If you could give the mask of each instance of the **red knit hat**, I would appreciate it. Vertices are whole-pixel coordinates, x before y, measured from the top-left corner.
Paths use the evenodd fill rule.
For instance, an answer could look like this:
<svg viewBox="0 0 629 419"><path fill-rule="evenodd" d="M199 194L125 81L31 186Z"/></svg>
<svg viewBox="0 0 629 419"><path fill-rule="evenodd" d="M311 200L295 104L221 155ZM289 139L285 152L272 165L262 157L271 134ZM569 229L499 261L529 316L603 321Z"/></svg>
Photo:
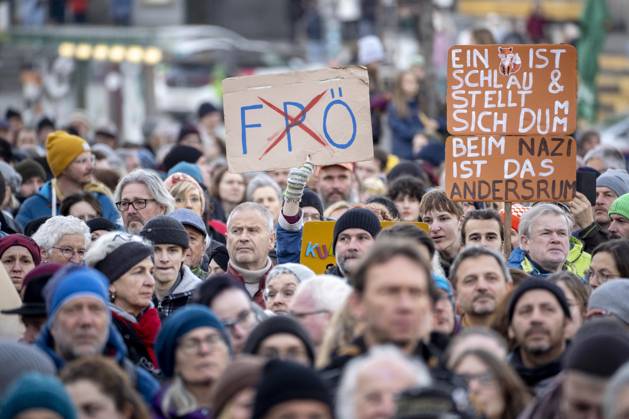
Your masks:
<svg viewBox="0 0 629 419"><path fill-rule="evenodd" d="M35 265L39 265L41 261L41 252L39 247L35 241L29 237L21 234L12 234L7 236L0 238L0 258L4 253L5 251L14 246L21 246L27 249L32 256Z"/></svg>

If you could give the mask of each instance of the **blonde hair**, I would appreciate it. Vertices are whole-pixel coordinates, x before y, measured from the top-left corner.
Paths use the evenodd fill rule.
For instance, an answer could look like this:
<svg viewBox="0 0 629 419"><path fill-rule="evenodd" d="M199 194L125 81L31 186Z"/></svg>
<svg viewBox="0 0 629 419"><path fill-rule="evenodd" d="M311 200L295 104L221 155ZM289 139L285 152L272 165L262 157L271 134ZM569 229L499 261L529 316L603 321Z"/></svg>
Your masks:
<svg viewBox="0 0 629 419"><path fill-rule="evenodd" d="M352 205L350 204L346 201L342 200L335 203L326 208L323 214L324 218L328 218L335 212L339 210L348 210L352 208Z"/></svg>
<svg viewBox="0 0 629 419"><path fill-rule="evenodd" d="M194 190L198 192L200 196L201 202L201 206L202 210L205 209L205 197L203 191L197 183L195 184L191 182L186 181L182 181L171 186L169 189L170 194L176 199L180 197L185 199L185 195ZM198 214L201 216L203 214Z"/></svg>
<svg viewBox="0 0 629 419"><path fill-rule="evenodd" d="M167 414L174 410L177 416L183 416L192 412L199 407L195 398L186 388L184 383L180 376L176 375L173 380L171 385L166 391L162 399L160 407L163 413Z"/></svg>
<svg viewBox="0 0 629 419"><path fill-rule="evenodd" d="M325 332L323 340L318 352L316 363L317 368L322 368L329 365L333 354L339 350L352 342L354 338L362 332L363 326L357 318L353 315L348 297L342 307L334 313Z"/></svg>

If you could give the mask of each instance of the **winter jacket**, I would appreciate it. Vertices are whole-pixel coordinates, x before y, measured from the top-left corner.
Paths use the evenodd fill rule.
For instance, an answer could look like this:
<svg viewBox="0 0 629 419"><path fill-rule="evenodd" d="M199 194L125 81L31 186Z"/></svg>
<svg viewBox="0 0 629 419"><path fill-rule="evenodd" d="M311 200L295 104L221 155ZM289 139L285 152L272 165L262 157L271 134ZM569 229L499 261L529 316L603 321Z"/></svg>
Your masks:
<svg viewBox="0 0 629 419"><path fill-rule="evenodd" d="M339 384L345 368L350 361L367 353L369 349L363 336L359 336L352 341L349 345L341 348L333 355L329 364L321 370L321 375L332 390L336 390ZM433 332L430 336L430 340L427 344L420 340L412 353L412 356L422 360L431 370L431 374L435 380L440 380L445 377L449 380L450 375L442 363L442 355L446 348L449 342L449 338L444 334Z"/></svg>
<svg viewBox="0 0 629 419"><path fill-rule="evenodd" d="M536 397L517 418L520 419L560 419L560 407L562 388L562 383L564 378L564 374L559 374L548 384L546 391Z"/></svg>
<svg viewBox="0 0 629 419"><path fill-rule="evenodd" d="M147 371L140 367L134 365L127 357L127 350L121 336L112 322L109 327L109 333L103 355L114 359L127 374L131 382L139 393L147 403L151 403L159 389L159 384ZM50 330L52 321L50 319L47 324L43 327L35 343L35 345L45 352L51 359L59 372L64 366L66 361L57 354L55 350L55 342Z"/></svg>
<svg viewBox="0 0 629 419"><path fill-rule="evenodd" d="M52 181L48 181L40 188L38 192L30 197L21 205L16 217L16 221L24 228L30 222L36 219L44 217L50 217L52 214L52 208L53 194L56 194L52 185ZM92 182L84 188L86 192L91 192L93 196L97 199L101 207L102 216L114 223L120 225L120 215L109 197L104 193L107 187L97 182ZM55 198L56 204L56 209L55 214L60 216L60 208L61 200Z"/></svg>
<svg viewBox="0 0 629 419"><path fill-rule="evenodd" d="M112 313L112 321L121 335L127 348L129 360L135 364L142 367L153 374L157 376L159 372L157 360L154 350L154 343L161 326L158 310L152 304L144 310L136 317L126 312L117 306L110 304L110 308Z"/></svg>
<svg viewBox="0 0 629 419"><path fill-rule="evenodd" d="M508 357L508 362L513 368L530 390L532 390L537 396L545 392L549 385L562 370L562 356L548 364L538 367L530 368L525 366L521 357L520 349L516 348Z"/></svg>
<svg viewBox="0 0 629 419"><path fill-rule="evenodd" d="M583 278L590 265L591 259L591 255L584 251L582 242L573 237L570 237L570 249L563 270L571 272L577 275L578 277ZM513 268L522 270L531 276L544 278L551 274L551 272L546 271L529 258L526 252L520 248L515 248L512 252L507 262L509 268Z"/></svg>
<svg viewBox="0 0 629 419"><path fill-rule="evenodd" d="M416 100L408 103L409 112L409 116L405 118L400 117L393 103L390 103L388 111L388 121L392 136L392 152L402 160L413 160L413 139L416 134L421 134L424 130L424 126L419 117L419 106Z"/></svg>
<svg viewBox="0 0 629 419"><path fill-rule="evenodd" d="M278 264L289 263L300 263L301 247L303 227L303 216L300 209L299 220L295 223L290 223L281 212L278 218L278 222L276 226L276 248L277 262Z"/></svg>
<svg viewBox="0 0 629 419"><path fill-rule="evenodd" d="M178 278L171 289L168 295L164 297L160 302L154 294L153 303L158 311L160 318L162 321L178 309L188 304L194 290L202 281L192 273L189 267L182 265Z"/></svg>
<svg viewBox="0 0 629 419"><path fill-rule="evenodd" d="M600 244L609 240L609 236L607 232L598 224L595 222L583 229L578 231L575 235L576 238L583 242L585 251L591 254L595 248Z"/></svg>
<svg viewBox="0 0 629 419"><path fill-rule="evenodd" d="M169 385L165 385L158 393L151 405L153 416L152 414L153 419L211 419L213 415L209 408L200 408L191 412L181 415L177 415L173 408L167 412L163 412L161 404L162 406L163 399L168 389Z"/></svg>

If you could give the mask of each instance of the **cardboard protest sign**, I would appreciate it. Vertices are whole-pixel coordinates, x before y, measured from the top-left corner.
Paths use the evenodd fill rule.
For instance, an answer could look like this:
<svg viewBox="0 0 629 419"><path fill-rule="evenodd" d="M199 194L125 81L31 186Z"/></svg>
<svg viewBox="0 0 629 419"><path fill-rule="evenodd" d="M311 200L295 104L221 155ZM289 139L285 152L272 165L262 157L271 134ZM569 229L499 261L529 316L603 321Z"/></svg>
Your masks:
<svg viewBox="0 0 629 419"><path fill-rule="evenodd" d="M448 137L446 141L445 184L446 194L455 201L490 201L519 202L542 201L568 201L573 199L576 189L576 141L570 137L548 137L538 136L516 137L494 136L463 136L459 137Z"/></svg>
<svg viewBox="0 0 629 419"><path fill-rule="evenodd" d="M324 274L328 266L336 265L334 251L332 247L335 221L309 221L304 224L302 235L302 239L300 259L300 263L308 267L318 274ZM382 230L388 228L398 223L403 223L400 221L381 221ZM415 222L414 224L424 231L428 232L428 224L420 222Z"/></svg>
<svg viewBox="0 0 629 419"><path fill-rule="evenodd" d="M361 161L373 159L373 148L369 96L369 83L366 69L359 66L279 74L228 78L223 81L223 93L226 136L227 158L230 172L257 171L297 167L305 162L308 155L315 165Z"/></svg>
<svg viewBox="0 0 629 419"><path fill-rule="evenodd" d="M575 47L567 44L517 44L513 45L459 45L451 47L448 52L447 91L447 128L451 135L569 135L576 130L577 100L577 56Z"/></svg>

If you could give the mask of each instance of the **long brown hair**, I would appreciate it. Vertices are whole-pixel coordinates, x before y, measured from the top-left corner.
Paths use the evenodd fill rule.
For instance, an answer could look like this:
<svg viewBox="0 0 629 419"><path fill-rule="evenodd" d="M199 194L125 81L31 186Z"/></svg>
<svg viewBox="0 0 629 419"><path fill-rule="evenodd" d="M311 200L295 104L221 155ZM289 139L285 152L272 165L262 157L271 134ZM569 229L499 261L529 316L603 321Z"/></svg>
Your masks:
<svg viewBox="0 0 629 419"><path fill-rule="evenodd" d="M509 364L504 361L499 359L490 353L479 349L474 349L463 352L453 363L452 370L455 370L460 363L468 356L473 356L480 360L488 369L496 381L498 387L502 393L505 406L501 419L516 419L525 408L531 397L528 389L521 379Z"/></svg>
<svg viewBox="0 0 629 419"><path fill-rule="evenodd" d="M410 110L408 104L408 99L403 89L403 80L406 75L410 75L414 76L413 72L407 71L403 71L398 74L394 85L392 101L396 112L401 119L407 119L410 115Z"/></svg>

